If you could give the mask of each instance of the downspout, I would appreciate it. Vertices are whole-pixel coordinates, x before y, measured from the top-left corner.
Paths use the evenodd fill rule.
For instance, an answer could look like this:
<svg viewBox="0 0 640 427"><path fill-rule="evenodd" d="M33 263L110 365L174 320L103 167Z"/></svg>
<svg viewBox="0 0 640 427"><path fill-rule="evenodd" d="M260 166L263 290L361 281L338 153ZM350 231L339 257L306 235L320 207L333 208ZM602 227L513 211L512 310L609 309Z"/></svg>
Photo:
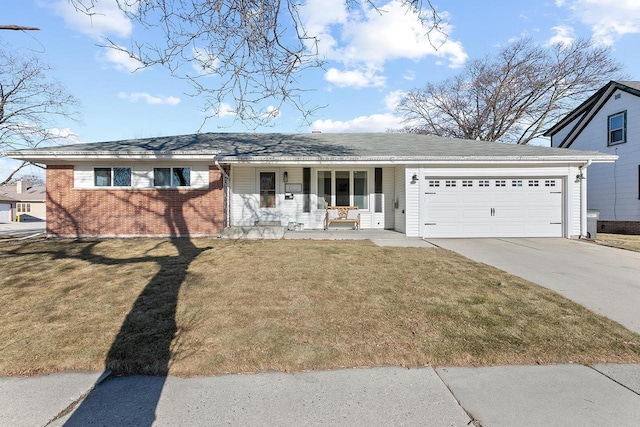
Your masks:
<svg viewBox="0 0 640 427"><path fill-rule="evenodd" d="M217 156L214 156L214 162L215 166L219 169L223 176L223 183L224 205L224 214L223 223L225 228L230 226L230 178L224 169L219 163Z"/></svg>
<svg viewBox="0 0 640 427"><path fill-rule="evenodd" d="M587 238L587 181L586 170L591 164L593 160L588 160L586 164L579 167L580 174L579 172L578 178L580 181L580 198L581 202L580 215L580 238Z"/></svg>

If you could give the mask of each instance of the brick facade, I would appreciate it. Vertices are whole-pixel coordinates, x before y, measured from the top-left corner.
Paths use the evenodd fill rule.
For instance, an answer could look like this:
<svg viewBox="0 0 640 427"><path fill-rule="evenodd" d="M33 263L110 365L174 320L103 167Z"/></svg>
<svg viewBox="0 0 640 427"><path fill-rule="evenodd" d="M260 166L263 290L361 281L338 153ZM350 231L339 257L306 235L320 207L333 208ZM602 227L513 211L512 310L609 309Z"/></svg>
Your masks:
<svg viewBox="0 0 640 427"><path fill-rule="evenodd" d="M187 236L217 235L224 226L224 199L223 176L215 166L209 166L209 189L74 189L74 166L48 165L46 171L47 203L47 233L52 236L80 237L85 236Z"/></svg>
<svg viewBox="0 0 640 427"><path fill-rule="evenodd" d="M628 235L640 235L640 221L598 221L598 232L601 233L625 234Z"/></svg>

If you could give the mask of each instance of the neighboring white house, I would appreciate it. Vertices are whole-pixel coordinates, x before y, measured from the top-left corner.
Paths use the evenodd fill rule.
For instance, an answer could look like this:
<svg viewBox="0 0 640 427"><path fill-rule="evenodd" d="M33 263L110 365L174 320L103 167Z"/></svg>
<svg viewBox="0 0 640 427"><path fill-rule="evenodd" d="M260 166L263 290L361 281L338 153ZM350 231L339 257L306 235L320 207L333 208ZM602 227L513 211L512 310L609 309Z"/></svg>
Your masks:
<svg viewBox="0 0 640 427"><path fill-rule="evenodd" d="M614 162L616 156L594 152L455 139L426 135L392 133L350 134L260 134L207 133L54 147L7 152L10 157L47 164L47 227L50 235L213 235L224 227L263 224L303 224L305 229L323 229L328 206L357 206L362 229L394 229L411 237L575 237L586 235L586 181L578 179L589 163Z"/></svg>
<svg viewBox="0 0 640 427"><path fill-rule="evenodd" d="M588 169L588 185L587 204L589 209L596 209L600 211L599 231L636 234L640 234L640 81L611 81L544 134L551 137L551 146L556 147L583 150L589 150L618 155L619 159L614 163L590 165Z"/></svg>

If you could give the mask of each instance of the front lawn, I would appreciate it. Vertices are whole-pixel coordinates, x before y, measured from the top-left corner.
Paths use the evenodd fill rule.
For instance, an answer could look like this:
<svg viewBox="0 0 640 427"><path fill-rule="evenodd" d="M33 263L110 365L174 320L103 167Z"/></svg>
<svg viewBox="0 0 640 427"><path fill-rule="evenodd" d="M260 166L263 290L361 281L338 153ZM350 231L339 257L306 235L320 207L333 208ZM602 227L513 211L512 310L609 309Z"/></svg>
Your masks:
<svg viewBox="0 0 640 427"><path fill-rule="evenodd" d="M548 290L443 249L378 247L367 241L223 241L211 239L136 239L77 242L59 240L0 244L0 375L35 374L68 370L113 370L118 373L205 375L234 372L287 371L385 365L479 365L571 362L584 363L640 363L640 336Z"/></svg>
<svg viewBox="0 0 640 427"><path fill-rule="evenodd" d="M627 235L619 234L601 233L597 233L595 243L607 246L639 252L640 252L640 235Z"/></svg>

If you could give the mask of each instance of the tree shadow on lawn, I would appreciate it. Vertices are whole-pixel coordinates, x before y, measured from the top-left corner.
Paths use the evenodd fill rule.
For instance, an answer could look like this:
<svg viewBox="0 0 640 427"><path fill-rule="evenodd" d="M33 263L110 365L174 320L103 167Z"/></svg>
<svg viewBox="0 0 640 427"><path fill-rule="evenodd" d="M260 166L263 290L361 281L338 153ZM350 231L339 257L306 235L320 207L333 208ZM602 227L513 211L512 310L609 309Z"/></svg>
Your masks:
<svg viewBox="0 0 640 427"><path fill-rule="evenodd" d="M101 388L105 384L98 384L74 412L65 425L76 426L97 423L101 425L134 425L138 426L151 425L155 419L155 412L169 369L172 353L172 343L177 334L176 315L178 296L181 286L185 279L189 265L203 252L211 248L197 248L188 238L175 238L170 241L178 251L178 256L144 257L131 259L113 259L93 254L95 243L86 247L81 253L81 257L94 263L117 266L130 263L155 261L160 269L139 295L124 320L121 327L108 352L105 362L105 370L113 376L134 375L152 375L156 377L133 377L129 382L131 386L117 392L104 392Z"/></svg>
<svg viewBox="0 0 640 427"><path fill-rule="evenodd" d="M188 237L170 239L178 254L174 256L152 256L120 259L108 257L93 253L97 242L89 245L81 251L78 257L94 264L118 266L127 264L153 262L157 263L159 270L140 293L125 318L108 352L105 362L105 377L135 375L126 380L129 386L119 389L100 381L75 410L64 425L71 426L97 425L150 426L155 420L155 412L169 369L172 356L172 344L178 333L176 321L178 295L190 265L199 255L212 247L197 248ZM171 204L167 199L164 219L174 236L188 236L181 205Z"/></svg>

